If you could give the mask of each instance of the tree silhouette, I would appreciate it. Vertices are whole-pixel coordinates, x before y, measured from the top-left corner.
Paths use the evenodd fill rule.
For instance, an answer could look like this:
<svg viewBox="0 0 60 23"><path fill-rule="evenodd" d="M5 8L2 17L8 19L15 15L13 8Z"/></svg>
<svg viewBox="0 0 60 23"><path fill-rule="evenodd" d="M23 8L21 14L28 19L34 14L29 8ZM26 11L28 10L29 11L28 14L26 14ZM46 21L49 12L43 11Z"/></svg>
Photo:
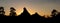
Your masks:
<svg viewBox="0 0 60 23"><path fill-rule="evenodd" d="M60 23L60 12L56 11L58 10L53 9L51 13L52 18L51 16L51 18L47 17L49 18L45 18L45 14L44 16L39 15L37 12L35 14L31 15L30 14L26 8L25 6L23 9L23 12L18 16L20 17L12 17L9 19L14 18L12 20L16 19L22 22L23 23L23 22L28 23L55 23L59 22ZM15 11L17 10L13 7L11 7L10 10L10 16L16 16L17 15ZM5 14L4 7L0 7L0 16L7 16Z"/></svg>
<svg viewBox="0 0 60 23"><path fill-rule="evenodd" d="M5 14L4 7L0 7L0 16L4 16Z"/></svg>
<svg viewBox="0 0 60 23"><path fill-rule="evenodd" d="M51 13L53 17L56 16L58 11L54 9L53 10Z"/></svg>
<svg viewBox="0 0 60 23"><path fill-rule="evenodd" d="M54 8L51 14L53 15L51 15L52 17L52 21L55 22L55 23L60 22L60 13L56 10Z"/></svg>
<svg viewBox="0 0 60 23"><path fill-rule="evenodd" d="M11 7L10 10L10 16L16 16L17 15L15 11L17 10L13 8L15 7Z"/></svg>

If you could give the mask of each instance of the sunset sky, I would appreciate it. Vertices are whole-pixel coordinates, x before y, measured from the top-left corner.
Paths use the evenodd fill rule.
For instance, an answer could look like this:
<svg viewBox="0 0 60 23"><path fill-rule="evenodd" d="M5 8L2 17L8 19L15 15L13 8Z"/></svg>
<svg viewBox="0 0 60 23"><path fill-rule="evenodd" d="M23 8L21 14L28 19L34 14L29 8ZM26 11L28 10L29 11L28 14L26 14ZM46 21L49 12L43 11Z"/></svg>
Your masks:
<svg viewBox="0 0 60 23"><path fill-rule="evenodd" d="M30 14L35 14L33 13L37 12L41 15L50 15L50 14L53 9L57 9L55 10L60 11L60 0L0 0L0 6L3 6L5 9L6 15L9 15L10 7L14 7L16 10L16 12L18 15L23 12L23 8L26 7Z"/></svg>

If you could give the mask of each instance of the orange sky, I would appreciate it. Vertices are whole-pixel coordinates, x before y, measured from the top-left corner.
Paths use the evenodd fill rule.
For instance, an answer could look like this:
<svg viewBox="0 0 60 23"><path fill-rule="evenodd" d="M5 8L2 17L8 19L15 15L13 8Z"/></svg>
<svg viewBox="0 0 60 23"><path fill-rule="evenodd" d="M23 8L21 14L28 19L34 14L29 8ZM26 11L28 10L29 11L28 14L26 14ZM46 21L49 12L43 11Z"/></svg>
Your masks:
<svg viewBox="0 0 60 23"><path fill-rule="evenodd" d="M21 12L22 12L24 7L26 7L30 14L35 14L33 13L38 12L38 14L43 16L44 15L50 15L51 11L54 9L58 10L59 12L60 10L60 1L56 0L52 1L54 0L0 0L0 6L3 6L5 10L7 16L8 14L9 16L10 11L9 13L10 9L10 7L14 7L16 10L17 15L21 14Z"/></svg>

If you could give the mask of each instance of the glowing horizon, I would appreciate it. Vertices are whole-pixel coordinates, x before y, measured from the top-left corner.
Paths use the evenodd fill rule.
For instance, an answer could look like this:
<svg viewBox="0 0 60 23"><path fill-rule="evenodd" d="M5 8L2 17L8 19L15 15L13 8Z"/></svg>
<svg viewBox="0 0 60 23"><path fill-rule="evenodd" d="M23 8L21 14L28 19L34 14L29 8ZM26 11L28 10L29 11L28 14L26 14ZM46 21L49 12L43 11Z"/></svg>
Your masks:
<svg viewBox="0 0 60 23"><path fill-rule="evenodd" d="M40 15L42 16L46 14L42 11L38 12L30 8L26 8L28 12L32 15L36 13L34 12L36 12ZM25 7L21 8L20 8L16 10L17 15L21 15L19 14L23 13L23 8ZM9 15L9 11L8 9L8 14L6 13L5 15ZM47 15L50 15L50 13L47 13Z"/></svg>
<svg viewBox="0 0 60 23"><path fill-rule="evenodd" d="M24 7L26 7L28 11L30 14L34 14L36 12L40 15L50 15L52 10L55 9L60 12L60 0L0 0L0 6L3 6L5 10L7 16L8 14L9 16L10 7L14 7L16 10L17 15L20 15L18 14L22 13Z"/></svg>

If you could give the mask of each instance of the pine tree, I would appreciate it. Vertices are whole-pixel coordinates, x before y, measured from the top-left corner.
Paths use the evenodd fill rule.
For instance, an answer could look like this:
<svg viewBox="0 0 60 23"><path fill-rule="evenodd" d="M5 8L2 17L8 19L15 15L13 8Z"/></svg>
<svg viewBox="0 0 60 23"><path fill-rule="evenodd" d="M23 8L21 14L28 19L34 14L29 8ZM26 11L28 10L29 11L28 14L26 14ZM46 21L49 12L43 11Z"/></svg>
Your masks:
<svg viewBox="0 0 60 23"><path fill-rule="evenodd" d="M16 11L15 13L16 9L13 8L15 7L11 7L10 10L10 16L16 16Z"/></svg>
<svg viewBox="0 0 60 23"><path fill-rule="evenodd" d="M0 7L0 15L3 15L1 16L5 15L4 7Z"/></svg>
<svg viewBox="0 0 60 23"><path fill-rule="evenodd" d="M56 16L58 11L54 9L53 9L52 13L51 11L52 16Z"/></svg>

